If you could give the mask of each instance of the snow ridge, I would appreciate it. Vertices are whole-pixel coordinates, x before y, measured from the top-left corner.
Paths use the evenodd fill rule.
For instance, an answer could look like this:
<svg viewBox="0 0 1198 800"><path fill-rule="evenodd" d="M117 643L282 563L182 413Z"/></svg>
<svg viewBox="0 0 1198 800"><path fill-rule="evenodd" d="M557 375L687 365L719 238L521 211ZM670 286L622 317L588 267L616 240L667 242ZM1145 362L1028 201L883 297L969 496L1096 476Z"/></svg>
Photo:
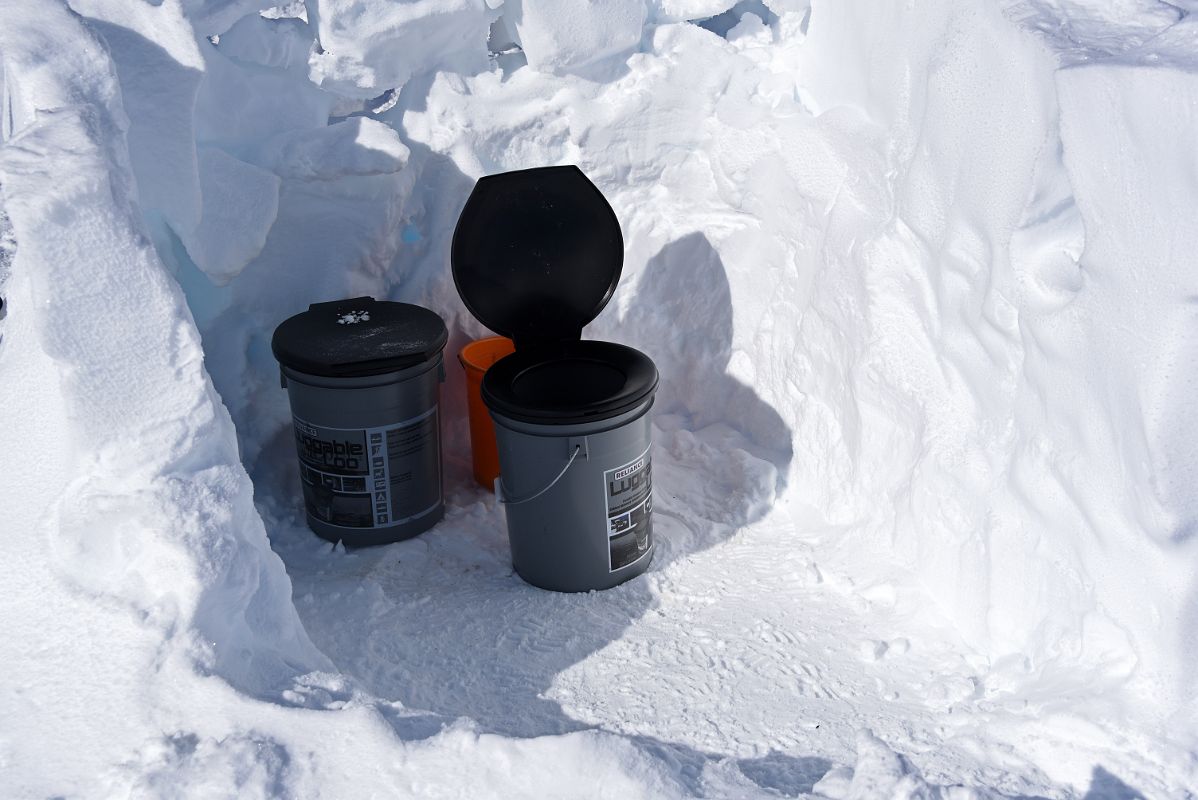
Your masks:
<svg viewBox="0 0 1198 800"><path fill-rule="evenodd" d="M1 31L0 187L16 244L0 341L0 421L5 437L0 501L12 559L3 580L0 781L8 794L756 797L1188 796L1198 779L1193 663L1198 595L1194 432L1188 424L1198 192L1192 19L1167 3L933 2L902 10L863 3L602 0L563 14L545 2L315 0L268 10L260 0L164 0L160 3L13 0ZM448 516L434 532L394 547L348 553L313 539L298 508L286 402L267 342L275 324L311 302L361 294L425 303L448 320L451 352L484 329L461 306L447 269L448 237L474 179L489 172L576 162L614 203L628 247L620 291L586 335L629 343L651 354L663 375L654 415L661 555L646 577L601 595L560 596L530 589L510 572L500 507L468 481L464 425L446 426ZM448 421L463 417L462 376L451 366L442 409Z"/></svg>

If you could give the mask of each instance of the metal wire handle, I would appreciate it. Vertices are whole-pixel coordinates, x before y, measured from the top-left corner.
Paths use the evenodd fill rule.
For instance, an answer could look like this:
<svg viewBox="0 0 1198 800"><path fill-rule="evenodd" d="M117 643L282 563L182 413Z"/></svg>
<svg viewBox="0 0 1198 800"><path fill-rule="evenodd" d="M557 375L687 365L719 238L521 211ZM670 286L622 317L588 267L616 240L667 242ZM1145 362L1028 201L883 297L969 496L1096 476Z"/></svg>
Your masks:
<svg viewBox="0 0 1198 800"><path fill-rule="evenodd" d="M500 503L507 505L516 505L525 503L535 499L541 496L559 482L573 463L581 450L581 445L575 445L574 450L566 464L554 479L546 486L531 496L515 500L506 499L508 493L503 483L502 475L500 476L499 481L503 496L500 499Z"/></svg>

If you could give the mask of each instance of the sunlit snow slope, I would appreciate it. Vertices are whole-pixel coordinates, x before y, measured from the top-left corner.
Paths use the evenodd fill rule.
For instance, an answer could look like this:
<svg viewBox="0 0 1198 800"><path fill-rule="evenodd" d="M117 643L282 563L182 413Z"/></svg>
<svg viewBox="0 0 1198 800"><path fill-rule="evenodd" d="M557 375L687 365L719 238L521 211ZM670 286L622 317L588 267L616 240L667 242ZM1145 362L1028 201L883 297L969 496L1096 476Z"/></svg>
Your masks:
<svg viewBox="0 0 1198 800"><path fill-rule="evenodd" d="M1198 28L1185 3L941 0L906 3L698 0L311 0L274 7L274 0L8 0L0 27L0 289L8 316L0 320L0 525L10 545L0 580L0 788L5 796L818 797L1192 797L1198 790L1198 433L1189 422L1198 349ZM451 353L484 330L461 306L448 271L449 235L475 178L501 170L578 163L614 204L628 246L620 290L585 335L628 343L652 355L663 376L654 417L659 553L649 574L603 594L561 595L529 588L511 572L501 508L470 481L462 379ZM286 401L268 345L275 324L311 303L362 294L421 303L441 313L452 331L444 396L448 516L434 531L400 545L349 552L316 539L303 524Z"/></svg>

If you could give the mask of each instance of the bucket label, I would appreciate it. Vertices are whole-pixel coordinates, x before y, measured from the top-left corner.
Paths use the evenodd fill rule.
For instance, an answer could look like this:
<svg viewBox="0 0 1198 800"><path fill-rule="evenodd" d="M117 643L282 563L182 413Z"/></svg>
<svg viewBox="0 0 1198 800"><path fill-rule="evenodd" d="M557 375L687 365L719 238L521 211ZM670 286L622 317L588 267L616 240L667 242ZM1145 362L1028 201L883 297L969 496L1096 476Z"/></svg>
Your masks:
<svg viewBox="0 0 1198 800"><path fill-rule="evenodd" d="M328 524L348 528L379 528L400 525L435 511L442 501L437 407L420 415L390 426L350 429L321 427L293 417L293 425L300 466L301 481L306 508L312 516Z"/></svg>
<svg viewBox="0 0 1198 800"><path fill-rule="evenodd" d="M609 571L613 572L630 565L647 555L652 545L652 487L651 460L648 448L639 458L623 466L604 472L609 544Z"/></svg>

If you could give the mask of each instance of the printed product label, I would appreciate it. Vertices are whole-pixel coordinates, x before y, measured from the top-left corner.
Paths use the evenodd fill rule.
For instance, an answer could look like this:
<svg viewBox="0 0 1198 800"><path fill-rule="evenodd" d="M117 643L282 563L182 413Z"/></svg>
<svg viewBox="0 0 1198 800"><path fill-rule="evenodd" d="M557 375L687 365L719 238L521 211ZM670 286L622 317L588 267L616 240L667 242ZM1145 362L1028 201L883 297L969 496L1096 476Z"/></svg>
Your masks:
<svg viewBox="0 0 1198 800"><path fill-rule="evenodd" d="M647 554L652 544L652 481L649 449L639 458L616 469L605 472L605 493L607 505L609 545L609 571L613 572L632 564Z"/></svg>
<svg viewBox="0 0 1198 800"><path fill-rule="evenodd" d="M433 407L420 416L388 426L362 429L343 429L318 426L293 417L293 421L303 492L307 510L313 517L331 525L349 528L374 528L395 526L433 512L441 503L441 482L437 408Z"/></svg>

